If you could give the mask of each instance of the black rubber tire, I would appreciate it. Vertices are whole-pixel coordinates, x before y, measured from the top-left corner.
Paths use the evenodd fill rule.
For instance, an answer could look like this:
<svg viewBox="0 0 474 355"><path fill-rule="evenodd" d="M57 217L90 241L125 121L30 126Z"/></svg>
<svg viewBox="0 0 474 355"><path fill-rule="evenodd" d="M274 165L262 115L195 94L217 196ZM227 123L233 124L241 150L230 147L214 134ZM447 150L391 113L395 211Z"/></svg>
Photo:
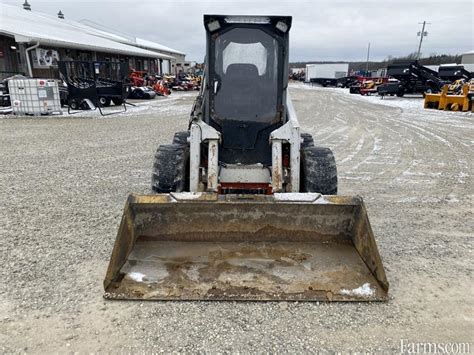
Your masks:
<svg viewBox="0 0 474 355"><path fill-rule="evenodd" d="M160 145L156 152L154 161L151 186L153 191L159 193L180 192L189 191L189 149L187 145L181 144L172 144L168 145Z"/></svg>
<svg viewBox="0 0 474 355"><path fill-rule="evenodd" d="M110 98L102 96L103 97L99 97L99 103L101 107L106 107L110 106L111 100Z"/></svg>
<svg viewBox="0 0 474 355"><path fill-rule="evenodd" d="M124 100L119 98L113 98L112 101L114 104L118 106L123 104L124 102Z"/></svg>
<svg viewBox="0 0 474 355"><path fill-rule="evenodd" d="M141 89L137 89L134 91L134 95L136 99L143 99L145 98L145 94Z"/></svg>
<svg viewBox="0 0 474 355"><path fill-rule="evenodd" d="M300 136L302 139L302 141L300 147L301 150L307 147L313 147L314 145L314 140L311 134L307 133L301 133Z"/></svg>
<svg viewBox="0 0 474 355"><path fill-rule="evenodd" d="M301 192L317 192L326 195L336 195L338 187L337 170L335 159L333 153L329 148L312 146L314 147L307 147L301 151L301 173L300 177L301 181Z"/></svg>
<svg viewBox="0 0 474 355"><path fill-rule="evenodd" d="M79 110L80 107L78 102L74 99L72 99L69 103L69 107L73 110Z"/></svg>
<svg viewBox="0 0 474 355"><path fill-rule="evenodd" d="M80 104L79 105L80 110L91 110L91 108L87 102L86 100L81 100Z"/></svg>
<svg viewBox="0 0 474 355"><path fill-rule="evenodd" d="M188 143L188 141L187 140L190 135L190 132L188 131L179 131L181 132L176 132L173 138L172 144L183 144L187 145Z"/></svg>

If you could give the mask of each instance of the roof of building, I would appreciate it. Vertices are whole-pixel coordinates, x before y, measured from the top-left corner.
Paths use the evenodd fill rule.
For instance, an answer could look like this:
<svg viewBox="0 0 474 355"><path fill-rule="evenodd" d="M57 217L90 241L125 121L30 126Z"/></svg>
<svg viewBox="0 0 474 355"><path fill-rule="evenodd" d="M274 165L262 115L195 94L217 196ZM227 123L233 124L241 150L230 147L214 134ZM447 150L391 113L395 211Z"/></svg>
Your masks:
<svg viewBox="0 0 474 355"><path fill-rule="evenodd" d="M474 50L469 51L462 54L464 55L467 55L474 54Z"/></svg>
<svg viewBox="0 0 474 355"><path fill-rule="evenodd" d="M104 35L118 41L122 43L129 44L143 48L148 49L168 52L174 54L185 55L185 53L152 41L132 36L104 26L89 20L80 20L79 23L84 25L88 27L89 29L97 31L99 34Z"/></svg>
<svg viewBox="0 0 474 355"><path fill-rule="evenodd" d="M147 40L140 38L135 38L135 42L137 46L142 47L148 49L152 49L161 51L172 52L170 53L184 55L186 54L178 51L160 44Z"/></svg>
<svg viewBox="0 0 474 355"><path fill-rule="evenodd" d="M130 44L123 43L120 36L95 29L82 23L66 19L60 19L54 16L26 10L18 6L13 6L0 3L0 33L13 36L18 43L31 43L40 42L40 44L59 47L88 50L109 53L156 58L171 59L174 57L155 51L149 50Z"/></svg>

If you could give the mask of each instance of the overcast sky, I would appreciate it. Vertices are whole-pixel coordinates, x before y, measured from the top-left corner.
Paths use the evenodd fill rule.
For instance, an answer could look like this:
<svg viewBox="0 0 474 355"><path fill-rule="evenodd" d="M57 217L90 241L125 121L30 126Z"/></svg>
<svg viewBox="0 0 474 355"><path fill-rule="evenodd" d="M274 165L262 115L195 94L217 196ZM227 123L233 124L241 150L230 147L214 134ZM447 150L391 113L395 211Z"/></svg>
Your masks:
<svg viewBox="0 0 474 355"><path fill-rule="evenodd" d="M460 53L474 49L473 10L474 0L435 1L429 0L401 0L397 1L379 0L329 0L321 1L297 0L291 1L271 0L153 0L28 0L34 11L56 14L60 9L68 19L76 20L87 19L132 35L157 42L187 53L187 60L203 61L205 41L202 17L204 13L232 14L293 15L290 44L290 61L330 60L365 60L367 52L367 43L371 42L371 59L380 60L390 56L399 56L408 54L417 50L418 43L417 32L422 27L418 23L424 20L431 23L427 27L428 34L423 43L422 52L425 56L434 53ZM0 0L0 2L20 6L24 0Z"/></svg>

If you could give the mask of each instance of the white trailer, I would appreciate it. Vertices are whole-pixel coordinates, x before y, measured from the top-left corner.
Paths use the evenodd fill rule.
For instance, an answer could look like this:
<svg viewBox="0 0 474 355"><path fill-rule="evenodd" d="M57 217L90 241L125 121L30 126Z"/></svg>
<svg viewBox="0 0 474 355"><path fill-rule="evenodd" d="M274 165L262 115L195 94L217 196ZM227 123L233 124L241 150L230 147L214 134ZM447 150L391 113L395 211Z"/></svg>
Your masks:
<svg viewBox="0 0 474 355"><path fill-rule="evenodd" d="M306 64L306 82L310 82L312 78L313 79L336 79L348 76L349 64L347 63L328 63L326 64Z"/></svg>

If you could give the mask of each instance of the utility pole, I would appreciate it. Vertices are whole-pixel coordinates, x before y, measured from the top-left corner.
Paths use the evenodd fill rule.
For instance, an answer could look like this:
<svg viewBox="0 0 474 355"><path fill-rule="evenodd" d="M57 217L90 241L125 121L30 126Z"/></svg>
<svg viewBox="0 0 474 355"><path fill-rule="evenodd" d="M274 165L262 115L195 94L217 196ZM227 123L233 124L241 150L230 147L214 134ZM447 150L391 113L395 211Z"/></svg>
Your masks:
<svg viewBox="0 0 474 355"><path fill-rule="evenodd" d="M370 41L368 44L367 54L366 69L366 76L368 76L369 70L369 65L370 49Z"/></svg>
<svg viewBox="0 0 474 355"><path fill-rule="evenodd" d="M417 24L422 24L422 28L421 32L418 32L417 35L418 36L420 37L420 40L417 55L416 59L419 60L420 55L421 51L421 47L422 43L424 37L428 35L428 32L425 31L425 26L431 23L427 23L426 21L423 21L423 23L419 23Z"/></svg>

